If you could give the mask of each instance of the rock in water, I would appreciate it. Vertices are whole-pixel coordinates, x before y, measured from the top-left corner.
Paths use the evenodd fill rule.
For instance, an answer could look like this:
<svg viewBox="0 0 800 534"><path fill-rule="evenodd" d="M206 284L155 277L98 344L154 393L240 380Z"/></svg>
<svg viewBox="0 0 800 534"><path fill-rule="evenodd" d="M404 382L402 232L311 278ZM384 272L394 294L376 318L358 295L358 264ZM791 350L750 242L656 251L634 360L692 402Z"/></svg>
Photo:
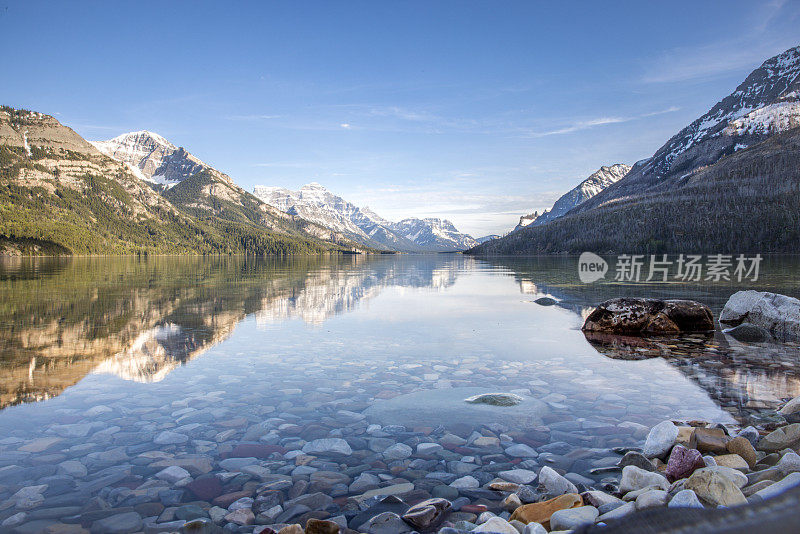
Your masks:
<svg viewBox="0 0 800 534"><path fill-rule="evenodd" d="M729 298L722 311L719 320L723 323L736 326L746 322L764 328L777 338L800 338L800 300L779 294L749 290L736 292Z"/></svg>
<svg viewBox="0 0 800 534"><path fill-rule="evenodd" d="M553 530L571 530L583 524L593 524L599 514L597 509L591 506L583 506L575 508L560 510L552 514L550 521L550 528Z"/></svg>
<svg viewBox="0 0 800 534"><path fill-rule="evenodd" d="M439 498L433 498L421 502L411 507L407 511L402 517L406 522L420 529L424 530L429 528L439 522L447 511L452 507L451 502L445 499Z"/></svg>
<svg viewBox="0 0 800 534"><path fill-rule="evenodd" d="M577 487L571 482L559 474L553 469L545 465L540 471L539 476L539 482L541 486L543 486L546 492L551 495L558 495L570 493L578 493Z"/></svg>
<svg viewBox="0 0 800 534"><path fill-rule="evenodd" d="M363 412L371 422L382 424L402 424L408 427L431 425L436 426L445 421L452 424L464 422L472 426L478 426L484 424L500 424L519 430L525 430L537 427L542 424L541 416L549 412L550 408L544 401L531 397L523 397L518 405L504 406L495 406L482 403L476 404L465 402L465 398L486 393L486 388L472 387L455 387L418 391L398 396L390 399L377 401Z"/></svg>
<svg viewBox="0 0 800 534"><path fill-rule="evenodd" d="M302 449L304 453L315 455L335 455L346 456L352 454L352 450L348 443L343 439L339 438L320 438L305 444Z"/></svg>
<svg viewBox="0 0 800 534"><path fill-rule="evenodd" d="M498 393L488 393L486 394L480 394L465 399L466 402L474 404L485 404L495 406L514 406L519 404L524 399L516 394Z"/></svg>
<svg viewBox="0 0 800 534"><path fill-rule="evenodd" d="M593 332L613 334L676 334L686 332L706 332L714 330L713 314L708 307L698 302L687 300L668 300L629 298L618 298L602 302L587 318L582 329L587 332Z"/></svg>
<svg viewBox="0 0 800 534"><path fill-rule="evenodd" d="M767 340L771 337L768 331L760 326L749 323L743 323L737 326L723 330L723 333L730 335L735 339L741 342L762 342Z"/></svg>
<svg viewBox="0 0 800 534"><path fill-rule="evenodd" d="M545 306L551 306L557 304L557 302L555 299L548 297L543 297L536 299L534 302L540 305Z"/></svg>
<svg viewBox="0 0 800 534"><path fill-rule="evenodd" d="M340 526L333 521L321 520L313 518L309 518L306 524L305 534L338 534L340 531Z"/></svg>
<svg viewBox="0 0 800 534"><path fill-rule="evenodd" d="M508 534L519 534L515 527L500 517L492 517L487 521L471 531L477 533Z"/></svg>
<svg viewBox="0 0 800 534"><path fill-rule="evenodd" d="M557 511L579 507L583 506L583 501L580 495L576 493L572 493L562 495L546 501L528 504L523 505L517 508L511 516L509 520L517 520L526 524L534 522L542 524L545 528L549 528L551 516Z"/></svg>
<svg viewBox="0 0 800 534"><path fill-rule="evenodd" d="M786 448L791 448L800 442L800 423L794 423L775 430L760 440L757 447L760 450L767 452L773 452L782 450Z"/></svg>
<svg viewBox="0 0 800 534"><path fill-rule="evenodd" d="M401 534L413 531L398 515L392 512L383 512L373 517L364 525L358 529L370 534Z"/></svg>

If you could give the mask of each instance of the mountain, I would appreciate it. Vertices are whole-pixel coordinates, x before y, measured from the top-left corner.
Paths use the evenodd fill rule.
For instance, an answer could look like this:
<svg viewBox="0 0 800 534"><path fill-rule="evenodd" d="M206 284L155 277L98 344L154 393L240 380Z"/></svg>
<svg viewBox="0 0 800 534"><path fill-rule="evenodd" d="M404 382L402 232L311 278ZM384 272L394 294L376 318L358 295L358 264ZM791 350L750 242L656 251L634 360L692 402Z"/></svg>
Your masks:
<svg viewBox="0 0 800 534"><path fill-rule="evenodd" d="M478 246L469 252L479 254L516 254L554 252L661 252L694 253L795 252L800 246L800 142L800 47L795 47L766 61L756 69L729 95L671 138L649 158L636 163L624 177L561 217L546 224L524 228L502 239Z"/></svg>
<svg viewBox="0 0 800 534"><path fill-rule="evenodd" d="M767 60L750 74L733 92L671 138L648 159L638 162L626 177L582 205L580 210L587 210L605 203L645 192L654 187L662 186L671 180L683 178L701 167L713 164L721 158L762 141L777 133L800 126L800 45Z"/></svg>
<svg viewBox="0 0 800 534"><path fill-rule="evenodd" d="M408 218L392 224L392 230L427 250L450 251L459 251L467 249L476 245L477 241L469 235L460 233L450 221L438 218Z"/></svg>
<svg viewBox="0 0 800 534"><path fill-rule="evenodd" d="M360 244L380 249L407 252L439 252L460 251L474 245L475 241L469 236L460 233L450 222L437 219L408 219L395 223L382 218L368 208L360 208L334 194L318 183L312 183L302 187L298 192L278 187L256 186L254 193L258 198L282 211L333 229Z"/></svg>
<svg viewBox="0 0 800 534"><path fill-rule="evenodd" d="M256 186L253 193L258 199L277 210L303 219L332 230L359 244L384 250L416 251L415 245L400 238L381 226L384 221L368 210L363 210L335 195L319 184L311 183L296 191L278 187Z"/></svg>
<svg viewBox="0 0 800 534"><path fill-rule="evenodd" d="M209 166L187 152L181 147L177 147L159 135L148 131L140 131L127 133L106 141L91 142L98 150L116 160L129 164L137 176L146 181L158 184L162 184L168 187L194 175Z"/></svg>
<svg viewBox="0 0 800 534"><path fill-rule="evenodd" d="M476 239L477 244L481 244L492 240L501 238L502 236L496 234L493 234L485 236Z"/></svg>
<svg viewBox="0 0 800 534"><path fill-rule="evenodd" d="M630 171L631 167L624 164L615 164L610 166L603 166L588 177L577 186L559 198L550 210L539 215L535 212L529 215L522 216L519 223L514 231L529 225L539 225L544 224L562 216L572 209L598 194L602 191L622 178Z"/></svg>
<svg viewBox="0 0 800 534"><path fill-rule="evenodd" d="M110 140L92 143L98 150L129 166L137 176L150 183L172 203L199 218L229 221L238 224L256 225L274 231L289 230L342 245L350 245L345 237L329 227L315 223L274 208L238 186L230 176L208 165L181 147L176 146L158 134L146 130L124 134Z"/></svg>
<svg viewBox="0 0 800 534"><path fill-rule="evenodd" d="M303 253L350 249L352 244L329 238L331 232L273 209L237 187L225 175L208 168L178 183L185 184L194 180L192 195L181 195L177 186L170 188L172 200L160 194L131 167L131 163L116 161L51 116L40 113L3 106L0 110L0 254L212 253ZM145 164L146 172L156 172L160 167L152 169ZM171 158L162 154L162 160Z"/></svg>

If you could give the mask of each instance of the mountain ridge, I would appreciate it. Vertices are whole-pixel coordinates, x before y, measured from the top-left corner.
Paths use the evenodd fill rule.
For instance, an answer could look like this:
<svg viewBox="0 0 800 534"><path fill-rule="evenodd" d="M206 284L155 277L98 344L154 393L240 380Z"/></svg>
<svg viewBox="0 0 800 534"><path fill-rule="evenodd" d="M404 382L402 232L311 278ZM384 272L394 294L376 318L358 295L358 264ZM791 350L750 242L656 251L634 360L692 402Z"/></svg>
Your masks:
<svg viewBox="0 0 800 534"><path fill-rule="evenodd" d="M636 163L624 180L620 180L579 207L576 211L582 211L641 192L653 187L658 187L671 178L680 178L703 166L712 164L727 155L760 142L775 134L800 126L800 45L764 61L761 66L752 71L734 91L719 101L707 112L676 133L649 158Z"/></svg>
<svg viewBox="0 0 800 534"><path fill-rule="evenodd" d="M0 253L10 254L231 253L271 254L290 254L350 250L352 245L324 239L302 229L307 224L265 206L262 215L269 225L235 219L222 211L197 217L184 206L175 205L131 171L130 164L112 159L52 116L37 112L2 106L0 110ZM215 184L227 182L215 176Z"/></svg>
<svg viewBox="0 0 800 534"><path fill-rule="evenodd" d="M446 252L461 251L477 243L472 237L458 231L450 221L434 218L408 218L398 222L391 222L381 217L369 208L361 208L331 192L320 184L313 182L303 186L297 191L292 191L286 188L270 186L256 186L253 193L267 203L281 210L338 230L357 242L373 247L404 252Z"/></svg>
<svg viewBox="0 0 800 534"><path fill-rule="evenodd" d="M794 223L799 219L800 163L796 154L800 147L800 49L799 45L768 59L750 73L734 91L674 135L649 158L637 162L624 177L559 218L543 225L526 227L502 239L488 242L466 252L472 254L515 254L592 251L625 253L656 252L694 253L747 252L795 252L800 246L800 237Z"/></svg>
<svg viewBox="0 0 800 534"><path fill-rule="evenodd" d="M560 197L554 204L550 210L546 210L540 215L536 212L521 217L519 223L513 231L518 230L529 225L541 225L564 215L572 209L598 194L611 185L624 177L632 169L629 165L619 163L608 166L602 166L572 189Z"/></svg>

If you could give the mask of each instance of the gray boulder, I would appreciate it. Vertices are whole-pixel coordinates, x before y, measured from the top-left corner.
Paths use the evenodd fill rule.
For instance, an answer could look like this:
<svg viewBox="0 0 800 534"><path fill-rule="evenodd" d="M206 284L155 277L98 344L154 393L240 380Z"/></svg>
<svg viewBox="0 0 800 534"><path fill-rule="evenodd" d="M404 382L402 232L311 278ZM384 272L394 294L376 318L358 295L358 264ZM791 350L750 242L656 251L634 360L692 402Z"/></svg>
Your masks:
<svg viewBox="0 0 800 534"><path fill-rule="evenodd" d="M800 300L783 295L772 293L749 290L736 292L728 300L719 318L720 323L736 326L746 322L763 328L770 332L773 336L780 339L793 338L800 338Z"/></svg>

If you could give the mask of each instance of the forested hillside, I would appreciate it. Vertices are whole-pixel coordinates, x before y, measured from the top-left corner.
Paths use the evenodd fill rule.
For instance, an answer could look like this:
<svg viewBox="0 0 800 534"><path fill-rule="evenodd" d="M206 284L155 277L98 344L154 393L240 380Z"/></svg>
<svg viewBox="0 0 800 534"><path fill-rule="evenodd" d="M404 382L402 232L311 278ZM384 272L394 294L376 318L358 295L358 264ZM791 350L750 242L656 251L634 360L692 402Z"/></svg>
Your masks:
<svg viewBox="0 0 800 534"><path fill-rule="evenodd" d="M201 211L194 203L204 200L202 196L190 200L188 196L199 191L187 191L177 206L158 193L132 173L129 167L104 155L76 133L48 115L3 106L0 110L0 252L14 254L216 253L296 254L343 250L351 248L323 240L324 235L314 236L304 230L307 223L290 218L272 215L267 208L256 217L240 206L226 206L216 212ZM186 186L207 180L200 176ZM180 189L173 194L178 201Z"/></svg>
<svg viewBox="0 0 800 534"><path fill-rule="evenodd" d="M472 249L469 253L484 254L525 254L593 251L597 252L688 253L744 253L797 252L800 248L800 129L794 129L774 136L752 147L723 158L713 165L701 168L685 176L666 181L646 194L621 199L594 209L568 215L541 226L525 228L502 239L490 241Z"/></svg>

